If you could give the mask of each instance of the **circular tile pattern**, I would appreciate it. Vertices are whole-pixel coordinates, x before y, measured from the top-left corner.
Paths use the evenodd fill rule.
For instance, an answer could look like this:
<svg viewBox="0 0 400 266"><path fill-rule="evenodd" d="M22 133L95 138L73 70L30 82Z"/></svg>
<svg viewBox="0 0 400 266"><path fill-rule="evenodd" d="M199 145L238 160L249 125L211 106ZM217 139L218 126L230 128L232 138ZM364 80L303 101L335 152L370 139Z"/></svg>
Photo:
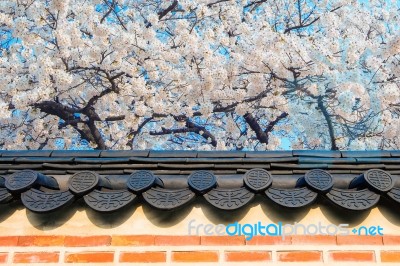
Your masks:
<svg viewBox="0 0 400 266"><path fill-rule="evenodd" d="M272 175L266 170L260 168L256 168L248 171L246 173L244 177L244 182L246 186L254 191L260 191L264 190L270 186L272 182Z"/></svg>
<svg viewBox="0 0 400 266"><path fill-rule="evenodd" d="M127 185L129 189L135 192L141 192L150 188L154 183L156 178L155 177L152 173L152 172L144 170L142 170L131 174L128 180Z"/></svg>
<svg viewBox="0 0 400 266"><path fill-rule="evenodd" d="M394 184L392 176L388 173L382 170L378 169L371 169L364 173L364 177L368 184L379 191L386 192L393 188Z"/></svg>
<svg viewBox="0 0 400 266"><path fill-rule="evenodd" d="M70 177L69 182L69 188L74 194L81 195L85 194L89 192L95 188L98 185L99 181L99 177L96 173L89 171L83 171L78 173L77 173Z"/></svg>
<svg viewBox="0 0 400 266"><path fill-rule="evenodd" d="M34 184L38 177L38 173L34 171L30 170L23 170L25 171L20 171L13 174L6 178L5 185L8 190L12 192L16 192L16 193L24 191L28 189Z"/></svg>
<svg viewBox="0 0 400 266"><path fill-rule="evenodd" d="M319 169L315 169L308 171L305 175L305 180L308 185L312 188L318 191L322 192L326 192L330 190L332 188L333 184L333 179L331 175L331 174L326 171Z"/></svg>
<svg viewBox="0 0 400 266"><path fill-rule="evenodd" d="M203 193L207 191L216 185L216 178L214 174L208 171L204 171L200 170L202 171L195 171L191 173L188 179L188 183L191 188L198 192Z"/></svg>

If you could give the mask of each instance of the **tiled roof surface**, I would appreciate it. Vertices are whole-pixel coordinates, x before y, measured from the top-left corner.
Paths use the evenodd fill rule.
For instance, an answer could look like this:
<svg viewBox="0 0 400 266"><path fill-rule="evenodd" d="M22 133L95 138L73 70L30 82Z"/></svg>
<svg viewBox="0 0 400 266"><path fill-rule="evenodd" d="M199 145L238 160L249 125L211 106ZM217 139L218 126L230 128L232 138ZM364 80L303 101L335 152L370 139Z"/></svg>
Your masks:
<svg viewBox="0 0 400 266"><path fill-rule="evenodd" d="M268 151L262 152L224 151L95 151L0 151L0 203L7 203L14 200L21 200L25 207L34 212L49 212L62 208L82 197L89 207L101 212L117 211L125 206L137 201L159 209L172 210L185 204L196 198L201 198L218 209L233 210L242 207L251 201L257 194L265 196L265 201L287 208L297 208L304 207L320 200L325 200L336 206L350 210L361 211L375 206L382 196L388 198L392 203L400 202L400 151Z"/></svg>

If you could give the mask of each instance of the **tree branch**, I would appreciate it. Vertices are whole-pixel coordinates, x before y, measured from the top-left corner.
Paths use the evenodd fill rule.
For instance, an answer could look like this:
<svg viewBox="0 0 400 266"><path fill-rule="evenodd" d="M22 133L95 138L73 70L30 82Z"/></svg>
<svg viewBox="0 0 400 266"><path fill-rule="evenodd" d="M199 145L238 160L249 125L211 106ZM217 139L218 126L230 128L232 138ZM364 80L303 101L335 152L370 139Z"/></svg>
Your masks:
<svg viewBox="0 0 400 266"><path fill-rule="evenodd" d="M260 1L255 1L250 3L243 7L246 8L247 8L251 6L256 4L260 4L265 2L268 0L258 0Z"/></svg>
<svg viewBox="0 0 400 266"><path fill-rule="evenodd" d="M95 119L90 119L88 123L77 119L76 120L74 114L79 112L81 110L65 106L63 104L51 101L44 101L37 103L33 104L33 108L38 108L41 112L52 115L54 115L65 121L65 125L71 125L74 129L78 131L81 136L81 138L86 140L89 142L93 142L98 145L97 149L106 149L106 147L100 133L94 123ZM80 129L77 123L81 123L82 127ZM89 119L91 114L92 118L95 115L89 113Z"/></svg>
<svg viewBox="0 0 400 266"><path fill-rule="evenodd" d="M275 120L271 121L267 126L265 132L267 134L272 131L275 125L281 120L287 117L288 115L288 113L284 112L282 114L278 116Z"/></svg>
<svg viewBox="0 0 400 266"><path fill-rule="evenodd" d="M268 137L267 133L263 131L257 120L254 118L252 114L248 113L243 116L245 120L250 127L256 134L257 139L262 143L268 144Z"/></svg>
<svg viewBox="0 0 400 266"><path fill-rule="evenodd" d="M274 120L269 123L264 131L262 129L260 125L256 119L254 118L252 114L248 113L243 116L245 120L250 127L256 134L257 139L262 143L268 144L269 142L269 133L273 131L274 126L280 121L288 116L288 113L284 112L281 114Z"/></svg>
<svg viewBox="0 0 400 266"><path fill-rule="evenodd" d="M320 19L320 17L316 18L312 21L310 23L297 25L297 26L290 27L286 29L285 30L284 32L285 34L290 32L292 30L303 28L307 27L311 25Z"/></svg>
<svg viewBox="0 0 400 266"><path fill-rule="evenodd" d="M212 6L222 2L226 2L231 0L218 0L218 1L207 4L207 7L212 7Z"/></svg>
<svg viewBox="0 0 400 266"><path fill-rule="evenodd" d="M338 146L337 148L335 137L334 134L334 130L333 126L332 121L328 112L322 101L322 96L319 96L318 99L318 107L321 111L326 121L328 126L329 134L331 142L331 150L338 150Z"/></svg>
<svg viewBox="0 0 400 266"><path fill-rule="evenodd" d="M178 4L178 2L179 1L175 0L171 5L164 10L163 10L159 12L158 11L159 19L160 20L170 12L175 9Z"/></svg>
<svg viewBox="0 0 400 266"><path fill-rule="evenodd" d="M303 24L308 18L308 16L305 20L301 21L301 11L300 6L298 6L299 14L300 17L299 18L300 22L299 25L287 28L284 32L285 34L290 32L292 30L303 28L307 27L313 24L321 18L319 17L315 18L314 20L309 23L305 24ZM341 8L343 6L339 6L335 8L329 11L329 12L333 12Z"/></svg>
<svg viewBox="0 0 400 266"><path fill-rule="evenodd" d="M217 142L215 138L210 131L208 131L205 127L201 126L198 125L192 122L187 119L186 122L186 126L185 128L171 129L167 129L163 127L162 126L162 130L157 132L155 131L150 132L150 135L164 135L180 133L187 133L192 132L201 135L204 139L208 140L209 139L211 140L211 144L214 148L215 147L217 146Z"/></svg>
<svg viewBox="0 0 400 266"><path fill-rule="evenodd" d="M104 121L108 121L109 122L113 121L117 121L124 120L125 119L125 115L120 115L118 116L110 116L104 119Z"/></svg>
<svg viewBox="0 0 400 266"><path fill-rule="evenodd" d="M108 15L111 14L111 13L113 10L115 6L115 2L114 0L111 4L110 6L109 4L109 10L105 13L103 17L101 18L100 23L104 23L103 22ZM107 4L107 3L105 0L104 2Z"/></svg>

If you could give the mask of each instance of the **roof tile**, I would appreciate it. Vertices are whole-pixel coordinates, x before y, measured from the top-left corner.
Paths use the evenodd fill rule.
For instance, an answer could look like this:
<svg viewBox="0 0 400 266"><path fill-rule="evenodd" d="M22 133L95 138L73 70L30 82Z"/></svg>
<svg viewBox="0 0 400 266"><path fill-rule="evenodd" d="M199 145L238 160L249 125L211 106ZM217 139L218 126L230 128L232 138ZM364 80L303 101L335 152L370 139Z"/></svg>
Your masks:
<svg viewBox="0 0 400 266"><path fill-rule="evenodd" d="M51 157L99 157L101 152L102 151L96 150L56 150L51 153Z"/></svg>
<svg viewBox="0 0 400 266"><path fill-rule="evenodd" d="M147 157L149 153L149 151L147 150L104 150L102 151L101 152L100 157Z"/></svg>
<svg viewBox="0 0 400 266"><path fill-rule="evenodd" d="M293 156L297 156L316 157L324 157L337 158L341 157L341 152L339 151L321 150L293 150Z"/></svg>
<svg viewBox="0 0 400 266"><path fill-rule="evenodd" d="M341 151L342 157L382 157L391 157L391 152L389 151L374 150L372 151ZM399 155L400 157L400 152Z"/></svg>

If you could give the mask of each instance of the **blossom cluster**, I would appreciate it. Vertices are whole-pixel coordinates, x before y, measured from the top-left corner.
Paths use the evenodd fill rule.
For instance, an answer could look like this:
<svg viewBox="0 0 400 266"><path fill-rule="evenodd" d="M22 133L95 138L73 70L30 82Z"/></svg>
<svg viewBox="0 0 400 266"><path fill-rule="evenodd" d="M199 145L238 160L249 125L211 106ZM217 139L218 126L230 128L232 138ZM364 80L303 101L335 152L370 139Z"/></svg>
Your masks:
<svg viewBox="0 0 400 266"><path fill-rule="evenodd" d="M170 1L152 0L68 0L48 0L25 1L3 0L0 4L0 76L2 87L0 94L0 148L9 149L77 148L84 147L107 149L256 149L370 149L399 148L400 142L398 138L400 113L399 88L400 19L398 2L386 0L359 1L329 0L320 1L288 0L267 1L241 0L224 1L208 0L195 1L189 0Z"/></svg>

